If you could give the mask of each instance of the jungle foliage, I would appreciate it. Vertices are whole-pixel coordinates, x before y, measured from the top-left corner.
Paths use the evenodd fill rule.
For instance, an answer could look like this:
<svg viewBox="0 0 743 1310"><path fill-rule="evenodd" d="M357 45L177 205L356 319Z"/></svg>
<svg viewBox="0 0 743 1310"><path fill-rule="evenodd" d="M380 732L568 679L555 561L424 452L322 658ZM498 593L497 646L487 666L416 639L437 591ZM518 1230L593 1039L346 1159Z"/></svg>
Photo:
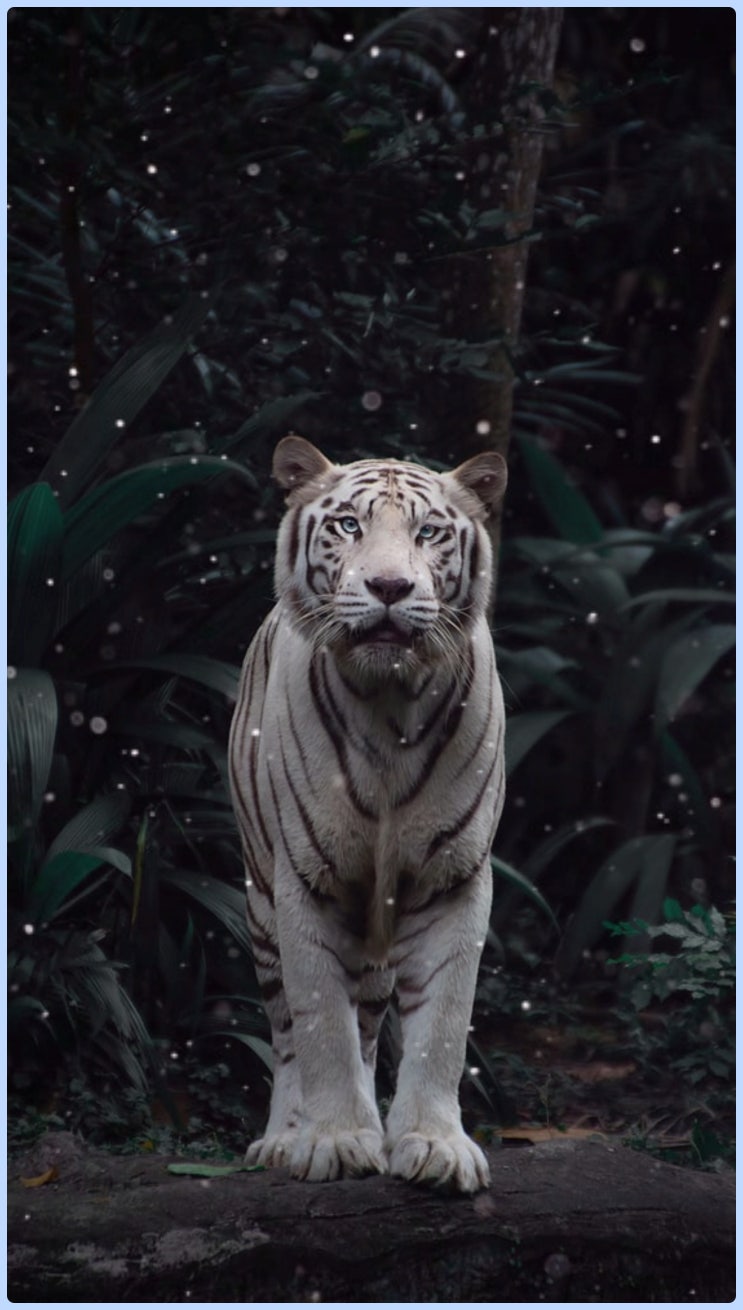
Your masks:
<svg viewBox="0 0 743 1310"><path fill-rule="evenodd" d="M507 241L508 218L491 197L464 198L465 169L498 139L500 105L473 120L467 96L478 10L91 9L10 12L10 185L9 836L11 1081L14 1092L90 1125L89 1087L158 1089L177 1121L179 1074L207 1101L226 1066L252 1081L246 1114L260 1118L261 1083L270 1060L244 923L239 850L226 792L225 741L241 655L271 603L271 560L281 500L266 478L273 442L294 426L339 459L384 453L448 466L471 440L451 423L454 384L491 382L494 344L515 375L511 469L494 632L510 715L507 740L510 793L493 860L498 882L491 950L525 978L555 962L568 977L609 972L606 920L649 925L638 949L650 959L667 897L728 912L731 903L733 570L731 317L733 238L731 11L708 11L717 39L698 49L687 10L568 10L554 89L541 87L545 148L519 342L450 335L441 292L459 260L477 260ZM729 1023L727 991L715 1013Z"/></svg>

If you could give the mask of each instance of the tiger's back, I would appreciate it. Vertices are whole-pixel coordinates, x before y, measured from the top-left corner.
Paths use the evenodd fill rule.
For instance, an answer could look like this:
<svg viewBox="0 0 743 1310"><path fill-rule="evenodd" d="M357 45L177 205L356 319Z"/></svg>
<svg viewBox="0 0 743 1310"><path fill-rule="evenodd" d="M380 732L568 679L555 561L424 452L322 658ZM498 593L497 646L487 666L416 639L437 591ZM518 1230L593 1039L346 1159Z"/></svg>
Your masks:
<svg viewBox="0 0 743 1310"><path fill-rule="evenodd" d="M482 455L447 476L395 461L364 461L338 468L300 438L290 437L277 447L275 475L291 493L277 548L277 605L257 635L246 657L230 741L232 790L245 853L249 918L258 973L272 1026L276 1069L269 1128L248 1154L263 1163L289 1162L295 1175L314 1179L390 1168L403 1176L473 1190L488 1179L484 1158L462 1131L457 1100L478 961L488 923L490 896L489 852L503 800L503 707L485 613L490 582L490 546L481 520L502 496L506 473L498 455ZM397 993L405 1047L385 1138L372 1093L377 1034L393 987Z"/></svg>

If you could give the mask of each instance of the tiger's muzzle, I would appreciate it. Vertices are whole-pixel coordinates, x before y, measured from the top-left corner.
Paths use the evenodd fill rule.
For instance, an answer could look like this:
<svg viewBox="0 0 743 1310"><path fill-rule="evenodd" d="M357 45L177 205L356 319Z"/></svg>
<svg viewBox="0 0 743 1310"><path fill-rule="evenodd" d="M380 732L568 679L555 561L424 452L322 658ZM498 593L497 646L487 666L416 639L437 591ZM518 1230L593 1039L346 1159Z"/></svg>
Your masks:
<svg viewBox="0 0 743 1310"><path fill-rule="evenodd" d="M414 638L414 631L406 632L390 618L385 618L367 628L353 631L350 635L351 642L355 646L397 646L408 650L413 646Z"/></svg>

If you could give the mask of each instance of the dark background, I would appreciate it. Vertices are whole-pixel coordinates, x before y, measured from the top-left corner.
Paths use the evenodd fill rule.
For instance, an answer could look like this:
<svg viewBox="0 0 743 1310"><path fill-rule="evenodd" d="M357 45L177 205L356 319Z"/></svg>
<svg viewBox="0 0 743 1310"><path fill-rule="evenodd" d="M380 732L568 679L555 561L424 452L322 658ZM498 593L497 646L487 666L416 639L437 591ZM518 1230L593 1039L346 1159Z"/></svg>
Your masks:
<svg viewBox="0 0 743 1310"><path fill-rule="evenodd" d="M242 914L238 849L225 791L224 751L236 665L271 602L272 545L282 502L267 478L274 442L293 427L338 459L391 454L446 467L488 440L474 420L505 359L513 379L510 468L494 632L509 710L509 799L495 849L498 892L478 1003L466 1106L473 1123L608 1121L655 1149L673 1149L647 1128L649 1110L670 1098L680 1149L696 1159L725 1155L732 1053L732 572L734 11L727 9L567 9L552 84L530 89L542 107L543 153L518 341L505 341L462 301L461 267L487 278L487 252L506 247L509 216L468 183L483 142L487 153L514 107L473 68L484 14L512 23L530 11L309 9L17 9L9 19L10 714L11 1088L20 1138L57 1119L126 1145L185 1139L222 1152L254 1130L264 1110L267 1049Z"/></svg>

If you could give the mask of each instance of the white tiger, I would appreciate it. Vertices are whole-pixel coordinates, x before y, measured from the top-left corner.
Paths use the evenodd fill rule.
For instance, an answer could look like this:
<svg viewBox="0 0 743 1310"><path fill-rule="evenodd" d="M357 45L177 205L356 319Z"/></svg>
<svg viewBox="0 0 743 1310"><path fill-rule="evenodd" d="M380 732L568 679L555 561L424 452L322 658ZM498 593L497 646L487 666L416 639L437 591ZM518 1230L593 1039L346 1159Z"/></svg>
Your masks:
<svg viewBox="0 0 743 1310"><path fill-rule="evenodd" d="M488 1185L488 1165L480 1148L463 1132L458 1097L479 960L488 925L491 897L490 851L504 795L504 710L485 613L491 584L491 547L482 520L501 503L506 483L506 464L496 452L482 453L445 475L392 459L335 465L305 439L292 434L277 444L273 476L290 493L276 548L276 604L247 652L230 737L230 777L246 865L248 914L258 978L271 1024L275 1071L269 1120L264 1136L249 1147L247 1160L264 1165L288 1164L294 1177L315 1181L379 1172L468 1192ZM378 1034L393 989L397 995L403 1042L397 1088L383 1129L373 1085Z"/></svg>

